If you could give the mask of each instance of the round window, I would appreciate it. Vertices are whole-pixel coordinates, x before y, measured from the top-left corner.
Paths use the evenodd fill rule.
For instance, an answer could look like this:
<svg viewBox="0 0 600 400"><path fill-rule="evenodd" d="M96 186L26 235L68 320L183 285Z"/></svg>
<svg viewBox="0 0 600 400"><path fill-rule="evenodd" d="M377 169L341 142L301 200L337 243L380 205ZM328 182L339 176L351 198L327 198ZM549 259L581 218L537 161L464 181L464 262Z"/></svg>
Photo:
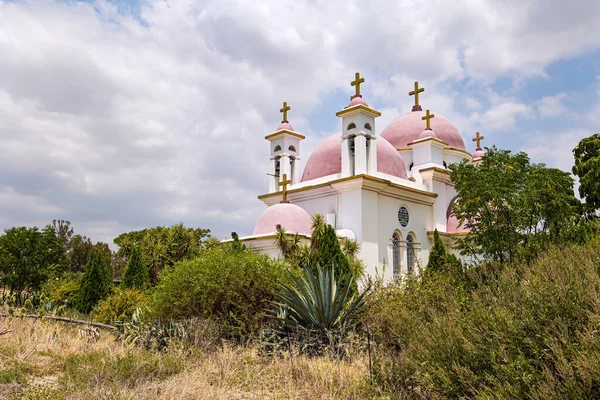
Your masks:
<svg viewBox="0 0 600 400"><path fill-rule="evenodd" d="M398 215L398 219L402 227L407 227L407 226L409 222L409 213L406 207L402 206L399 208Z"/></svg>

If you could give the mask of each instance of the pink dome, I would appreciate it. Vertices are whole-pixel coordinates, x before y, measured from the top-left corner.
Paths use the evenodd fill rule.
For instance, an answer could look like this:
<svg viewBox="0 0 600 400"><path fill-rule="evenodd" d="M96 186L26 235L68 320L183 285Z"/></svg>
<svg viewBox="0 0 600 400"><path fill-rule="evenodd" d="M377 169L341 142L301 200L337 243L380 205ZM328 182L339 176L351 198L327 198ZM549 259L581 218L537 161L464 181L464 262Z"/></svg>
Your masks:
<svg viewBox="0 0 600 400"><path fill-rule="evenodd" d="M483 150L479 149L475 151L472 156L473 159L477 159L482 157L486 154L485 153Z"/></svg>
<svg viewBox="0 0 600 400"><path fill-rule="evenodd" d="M361 104L361 105L368 106L367 102L361 97L354 97L350 102L348 106L349 107L350 107Z"/></svg>
<svg viewBox="0 0 600 400"><path fill-rule="evenodd" d="M408 143L417 140L425 127L425 122L420 118L426 114L422 111L414 111L405 114L399 117L389 124L381 133L381 137L385 138L396 149L408 147ZM446 118L436 113L434 118L431 119L431 127L436 133L438 138L447 143L450 147L465 150L465 145L460 133L455 126L450 123Z"/></svg>
<svg viewBox="0 0 600 400"><path fill-rule="evenodd" d="M275 131L284 130L284 129L287 130L294 131L294 129L289 122L282 122L276 129Z"/></svg>
<svg viewBox="0 0 600 400"><path fill-rule="evenodd" d="M425 129L427 130L423 130L419 136L419 139L424 139L430 137L437 138L437 134L433 130L429 129L430 130Z"/></svg>
<svg viewBox="0 0 600 400"><path fill-rule="evenodd" d="M311 232L312 218L305 210L298 206L290 203L281 203L270 206L262 213L254 230L252 235L259 235L275 233L277 224L280 224L286 231L294 234L297 233L310 236Z"/></svg>
<svg viewBox="0 0 600 400"><path fill-rule="evenodd" d="M341 133L337 133L326 138L314 151L308 159L301 181L307 181L321 177L341 172ZM388 141L381 137L377 137L376 141L377 145L377 157L378 171L401 178L407 179L407 173L405 161L394 147Z"/></svg>
<svg viewBox="0 0 600 400"><path fill-rule="evenodd" d="M464 225L459 225L459 222L452 209L452 204L457 200L456 196L450 203L447 210L447 217L446 232L449 233L470 232Z"/></svg>

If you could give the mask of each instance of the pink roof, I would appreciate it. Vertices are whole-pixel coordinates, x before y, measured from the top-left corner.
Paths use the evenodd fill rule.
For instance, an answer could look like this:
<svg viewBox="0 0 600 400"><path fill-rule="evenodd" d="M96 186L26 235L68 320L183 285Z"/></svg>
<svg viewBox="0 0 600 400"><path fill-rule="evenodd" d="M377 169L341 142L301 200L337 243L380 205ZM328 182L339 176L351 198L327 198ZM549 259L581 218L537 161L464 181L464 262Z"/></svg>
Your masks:
<svg viewBox="0 0 600 400"><path fill-rule="evenodd" d="M290 203L279 203L271 206L264 211L260 217L252 235L259 235L275 233L277 224L280 224L287 232L303 234L310 236L311 232L312 218L305 210L298 206Z"/></svg>
<svg viewBox="0 0 600 400"><path fill-rule="evenodd" d="M452 204L457 200L456 196L450 203L447 210L447 217L446 232L449 233L470 232L464 225L459 225L459 222L452 209Z"/></svg>
<svg viewBox="0 0 600 400"><path fill-rule="evenodd" d="M419 136L419 139L422 139L430 137L437 138L437 135L434 130L430 129L429 130L425 129L427 130L423 130Z"/></svg>
<svg viewBox="0 0 600 400"><path fill-rule="evenodd" d="M294 129L289 122L282 122L276 129L275 131L284 130L284 129L287 130L294 131Z"/></svg>
<svg viewBox="0 0 600 400"><path fill-rule="evenodd" d="M348 106L349 107L350 107L361 104L362 105L368 106L367 102L361 97L354 97L350 102Z"/></svg>
<svg viewBox="0 0 600 400"><path fill-rule="evenodd" d="M422 111L412 111L399 117L389 124L381 133L381 137L384 137L395 149L407 147L408 143L417 140L425 128L427 124L420 118L426 114ZM435 112L435 117L431 119L431 128L435 131L437 138L447 143L450 147L465 150L465 145L459 131L444 117Z"/></svg>
<svg viewBox="0 0 600 400"><path fill-rule="evenodd" d="M482 150L477 150L473 153L472 158L475 159L480 158L484 156L485 154L486 153Z"/></svg>
<svg viewBox="0 0 600 400"><path fill-rule="evenodd" d="M307 181L321 177L341 172L341 133L337 133L326 138L314 151L308 159L301 181ZM379 136L376 140L377 146L377 157L378 171L401 178L407 179L407 173L405 161L394 147L387 141L383 138Z"/></svg>

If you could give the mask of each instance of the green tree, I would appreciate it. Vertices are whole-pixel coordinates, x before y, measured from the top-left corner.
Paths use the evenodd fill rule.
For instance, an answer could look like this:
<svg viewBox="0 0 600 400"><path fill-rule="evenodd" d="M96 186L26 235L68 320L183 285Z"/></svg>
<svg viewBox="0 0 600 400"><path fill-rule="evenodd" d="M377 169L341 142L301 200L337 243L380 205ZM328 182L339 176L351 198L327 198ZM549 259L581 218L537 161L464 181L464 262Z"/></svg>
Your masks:
<svg viewBox="0 0 600 400"><path fill-rule="evenodd" d="M334 266L334 270L337 276L344 274L351 273L349 263L341 248L339 240L335 231L331 225L327 224L324 229L323 235L321 237L319 246L316 252L315 259L313 265L313 270L317 265L323 268Z"/></svg>
<svg viewBox="0 0 600 400"><path fill-rule="evenodd" d="M434 272L442 270L446 261L447 253L444 245L437 229L435 229L434 234L434 243L429 255L428 262L426 267L426 271L430 272Z"/></svg>
<svg viewBox="0 0 600 400"><path fill-rule="evenodd" d="M133 249L126 267L121 285L125 288L133 288L143 290L150 286L150 279L148 269L143 263L139 247L137 246L133 248Z"/></svg>
<svg viewBox="0 0 600 400"><path fill-rule="evenodd" d="M193 258L199 255L200 251L204 248L204 242L209 236L210 231L205 229L186 228L181 223L168 227L157 227L120 234L113 242L119 246L117 256L128 259L135 246L140 246L143 262L148 268L152 285L158 282L160 274L166 267L171 266L176 262Z"/></svg>
<svg viewBox="0 0 600 400"><path fill-rule="evenodd" d="M593 213L600 208L600 132L587 138L582 139L573 151L575 162L572 172L578 177L580 182L579 191L580 196L585 199L588 210Z"/></svg>
<svg viewBox="0 0 600 400"><path fill-rule="evenodd" d="M492 147L487 153L480 164L476 166L466 161L450 166L451 176L460 200L453 203L453 210L459 221L465 224L470 231L468 235L457 244L462 254L482 257L489 260L512 261L522 257L530 262L543 249L552 243L564 243L581 241L585 239L582 221L581 204L573 192L573 180L569 174L558 169L548 168L543 164L531 164L528 155L522 152L515 154Z"/></svg>
<svg viewBox="0 0 600 400"><path fill-rule="evenodd" d="M80 312L88 313L93 309L100 300L106 297L112 292L113 286L112 278L105 259L99 252L93 252L84 272L77 298L76 307Z"/></svg>
<svg viewBox="0 0 600 400"><path fill-rule="evenodd" d="M53 229L47 228L41 231L34 227L30 228L24 227L15 227L6 230L0 237L0 278L3 284L15 297L17 304L21 304L30 292L39 292L43 283L51 276L62 272L65 264L64 255L64 248L60 240L56 235Z"/></svg>

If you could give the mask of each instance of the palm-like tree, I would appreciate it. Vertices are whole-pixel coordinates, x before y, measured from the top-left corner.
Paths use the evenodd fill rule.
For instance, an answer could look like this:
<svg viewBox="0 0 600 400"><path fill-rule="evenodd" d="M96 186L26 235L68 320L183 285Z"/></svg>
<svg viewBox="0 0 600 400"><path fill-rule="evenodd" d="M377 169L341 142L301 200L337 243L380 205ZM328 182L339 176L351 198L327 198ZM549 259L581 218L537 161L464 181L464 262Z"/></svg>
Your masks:
<svg viewBox="0 0 600 400"><path fill-rule="evenodd" d="M311 262L313 261L316 253L320 245L321 239L325 231L326 225L325 218L321 213L317 212L312 219L312 223L311 230L312 230L310 246L311 252Z"/></svg>
<svg viewBox="0 0 600 400"><path fill-rule="evenodd" d="M344 254L349 260L354 261L357 257L360 252L360 247L357 241L353 239L344 238L342 241L342 250Z"/></svg>

